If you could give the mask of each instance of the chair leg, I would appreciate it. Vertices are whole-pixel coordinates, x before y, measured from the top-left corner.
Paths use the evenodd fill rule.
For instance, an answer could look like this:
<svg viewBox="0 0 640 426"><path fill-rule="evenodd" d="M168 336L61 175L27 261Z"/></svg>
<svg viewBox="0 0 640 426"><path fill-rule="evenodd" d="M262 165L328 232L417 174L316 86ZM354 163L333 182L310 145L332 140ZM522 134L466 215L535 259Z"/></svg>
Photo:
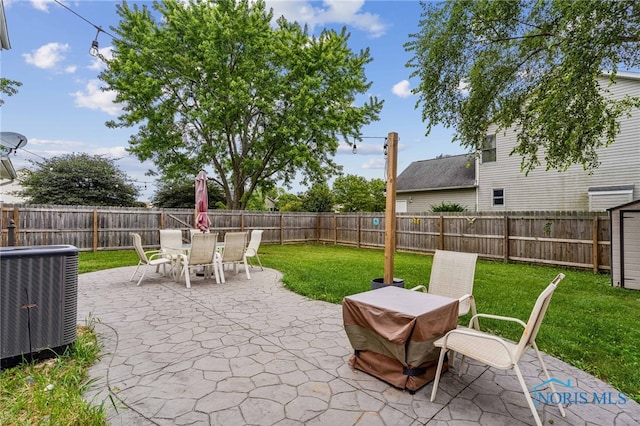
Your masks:
<svg viewBox="0 0 640 426"><path fill-rule="evenodd" d="M537 426L542 426L541 420L531 397L528 389L523 377L517 364L513 365L517 376L528 404L531 410L535 420Z"/></svg>
<svg viewBox="0 0 640 426"><path fill-rule="evenodd" d="M461 357L459 369L459 377L463 376L462 375L463 368L465 357L464 355L461 355Z"/></svg>
<svg viewBox="0 0 640 426"><path fill-rule="evenodd" d="M218 256L217 260L220 282L224 284L226 282L225 280L224 269L224 265L222 261L222 259L219 254L216 254L216 256Z"/></svg>
<svg viewBox="0 0 640 426"><path fill-rule="evenodd" d="M246 256L243 256L244 265L246 274L248 280L252 279L251 278L249 270Z"/></svg>
<svg viewBox="0 0 640 426"><path fill-rule="evenodd" d="M551 389L554 394L557 393L554 384L551 380L551 378L544 362L543 361L541 354L536 345L535 340L532 346L535 351L536 355L544 373L546 378L549 382ZM560 401L557 405L561 413L562 417L566 417L565 410Z"/></svg>
<svg viewBox="0 0 640 426"><path fill-rule="evenodd" d="M213 264L211 266L213 269L213 271L216 283L219 284L222 282L220 280L219 265L217 260L214 260Z"/></svg>
<svg viewBox="0 0 640 426"><path fill-rule="evenodd" d="M191 287L190 282L190 269L188 265L184 265L184 267L182 268L184 272L186 288L190 288Z"/></svg>
<svg viewBox="0 0 640 426"><path fill-rule="evenodd" d="M140 286L141 283L146 273L148 266L147 264L147 267L143 268L142 273L139 280L138 281L136 285L136 286Z"/></svg>
<svg viewBox="0 0 640 426"><path fill-rule="evenodd" d="M264 270L264 269L261 262L257 252L256 250L256 254L255 256L262 271Z"/></svg>
<svg viewBox="0 0 640 426"><path fill-rule="evenodd" d="M447 351L446 347L441 348L441 349L436 372L434 379L432 393L430 399L431 402L433 402L436 396L437 391L441 374L445 355Z"/></svg>
<svg viewBox="0 0 640 426"><path fill-rule="evenodd" d="M136 268L131 276L129 281L133 281L134 277L138 271L140 267L141 263L142 262L139 262L136 267Z"/></svg>

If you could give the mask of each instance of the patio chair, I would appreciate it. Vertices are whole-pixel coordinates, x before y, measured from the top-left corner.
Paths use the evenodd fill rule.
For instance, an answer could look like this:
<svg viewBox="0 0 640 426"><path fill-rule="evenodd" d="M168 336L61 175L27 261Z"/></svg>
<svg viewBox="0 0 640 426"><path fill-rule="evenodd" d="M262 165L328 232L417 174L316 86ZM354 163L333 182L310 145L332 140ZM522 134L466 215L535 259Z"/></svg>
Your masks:
<svg viewBox="0 0 640 426"><path fill-rule="evenodd" d="M559 283L564 278L564 274L558 274L537 299L527 323L515 318L485 314L474 315L471 321L477 317L482 317L515 322L521 325L525 329L518 343L512 342L495 335L470 328L456 329L450 331L443 337L434 342L434 345L441 348L438 364L430 400L434 401L438 387L445 354L449 349L462 355L459 373L461 377L465 357L469 357L492 367L502 370L514 370L519 381L527 402L533 414L535 421L538 426L542 424L519 367L518 362L529 347L533 347L543 372L551 389L555 393L555 388L535 341L538 332L554 291ZM558 406L563 417L565 412L560 402Z"/></svg>
<svg viewBox="0 0 640 426"><path fill-rule="evenodd" d="M245 271L248 279L251 279L246 257L245 256L246 239L247 233L245 232L226 232L224 240L224 249L218 258L218 262L220 273L220 278L223 283L226 282L224 272L226 266L233 266L234 273L238 273L238 266L240 263L244 263Z"/></svg>
<svg viewBox="0 0 640 426"><path fill-rule="evenodd" d="M197 233L192 236L191 248L190 248L188 254L180 254L180 264L179 273L177 281L181 282L183 277L187 288L191 288L190 275L193 269L198 268L204 268L204 278L207 279L211 278L211 272L215 276L216 283L220 283L220 279L216 259L216 246L218 237L218 233Z"/></svg>
<svg viewBox="0 0 640 426"><path fill-rule="evenodd" d="M176 263L179 259L179 255L184 252L175 248L182 246L182 231L178 229L159 229L160 243L160 251L164 253L168 257L172 260L172 269ZM156 272L158 272L159 264L156 268Z"/></svg>
<svg viewBox="0 0 640 426"><path fill-rule="evenodd" d="M244 255L246 259L246 263L247 263L251 266L253 266L249 260L250 258L255 257L261 269L264 270L258 255L258 250L261 243L262 233L263 235L263 230L252 230L250 236L250 240Z"/></svg>
<svg viewBox="0 0 640 426"><path fill-rule="evenodd" d="M136 285L139 286L143 279L146 273L148 268L158 267L162 264L164 273L166 276L166 265L171 263L171 259L165 255L162 251L158 250L144 251L141 240L141 236L136 233L130 233L136 253L138 254L139 260L138 264L129 281L133 280L140 267L144 266L142 273Z"/></svg>
<svg viewBox="0 0 640 426"><path fill-rule="evenodd" d="M475 301L472 295L475 275L476 264L478 255L474 253L461 252L441 250L436 250L433 260L428 289L428 293L459 299L459 316L465 315L471 310L473 316L477 315ZM420 285L410 289L414 291L427 291L426 286ZM479 329L479 325L476 319L473 324L474 328Z"/></svg>

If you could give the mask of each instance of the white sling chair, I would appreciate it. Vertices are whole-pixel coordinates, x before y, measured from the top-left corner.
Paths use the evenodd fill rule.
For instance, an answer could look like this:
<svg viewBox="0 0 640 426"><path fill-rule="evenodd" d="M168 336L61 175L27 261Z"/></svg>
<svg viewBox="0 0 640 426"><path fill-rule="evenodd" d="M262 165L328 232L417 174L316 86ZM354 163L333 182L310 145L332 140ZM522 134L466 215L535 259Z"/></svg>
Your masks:
<svg viewBox="0 0 640 426"><path fill-rule="evenodd" d="M139 286L144 278L148 268L158 267L162 264L164 273L166 276L166 265L172 262L169 257L165 257L164 253L158 250L144 251L141 240L141 236L136 233L129 233L132 237L134 247L139 259L137 266L129 281L132 281L142 265L144 268L136 285Z"/></svg>
<svg viewBox="0 0 640 426"><path fill-rule="evenodd" d="M263 230L252 230L250 236L250 240L244 254L245 258L245 263L251 264L249 260L251 257L255 257L261 269L264 270L258 255L258 250L261 243L262 233L263 235Z"/></svg>
<svg viewBox="0 0 640 426"><path fill-rule="evenodd" d="M243 262L247 278L247 279L251 279L249 269L247 266L247 261L245 256L246 238L247 232L226 232L224 240L224 248L221 255L217 255L220 277L222 283L225 283L225 276L224 272L225 266L233 266L234 272L238 273L238 264Z"/></svg>
<svg viewBox="0 0 640 426"><path fill-rule="evenodd" d="M465 315L471 310L473 316L477 315L475 301L472 294L474 282L476 265L478 255L474 253L461 252L441 250L436 250L434 255L429 284L428 293L454 298L459 300L459 316ZM422 291L428 290L423 286L421 285L410 289L416 291ZM473 325L476 329L480 329L476 320Z"/></svg>
<svg viewBox="0 0 640 426"><path fill-rule="evenodd" d="M204 278L207 279L211 277L211 271L214 274L216 283L220 283L220 279L217 264L216 246L218 237L218 233L197 233L192 236L192 242L188 255L183 254L179 255L181 259L180 261L181 267L179 273L178 282L184 277L187 289L191 287L190 274L195 267L204 267Z"/></svg>
<svg viewBox="0 0 640 426"><path fill-rule="evenodd" d="M512 342L492 334L469 328L460 328L449 331L445 336L435 341L434 345L441 348L438 364L430 400L434 402L440 379L445 354L449 349L462 355L459 371L461 377L465 357L469 357L492 367L502 370L514 370L524 393L537 425L542 426L540 418L518 365L522 356L530 346L534 349L543 372L553 392L556 392L555 388L535 341L538 332L554 291L560 281L564 278L564 274L558 274L542 293L538 297L526 325L521 319L485 314L474 315L473 321L478 317L515 322L521 325L525 329L518 343ZM565 417L565 411L560 402L558 406L563 417Z"/></svg>

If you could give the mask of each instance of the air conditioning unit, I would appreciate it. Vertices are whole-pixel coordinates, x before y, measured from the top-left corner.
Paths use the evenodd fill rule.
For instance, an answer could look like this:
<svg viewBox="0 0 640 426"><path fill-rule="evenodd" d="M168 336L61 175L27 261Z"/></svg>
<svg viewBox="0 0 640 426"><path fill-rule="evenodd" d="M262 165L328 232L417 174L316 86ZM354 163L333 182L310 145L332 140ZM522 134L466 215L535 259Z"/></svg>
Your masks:
<svg viewBox="0 0 640 426"><path fill-rule="evenodd" d="M78 249L70 245L54 245L50 246L0 247L0 368L7 368L15 365L23 359L29 360L49 358L60 354L76 340L78 273Z"/></svg>

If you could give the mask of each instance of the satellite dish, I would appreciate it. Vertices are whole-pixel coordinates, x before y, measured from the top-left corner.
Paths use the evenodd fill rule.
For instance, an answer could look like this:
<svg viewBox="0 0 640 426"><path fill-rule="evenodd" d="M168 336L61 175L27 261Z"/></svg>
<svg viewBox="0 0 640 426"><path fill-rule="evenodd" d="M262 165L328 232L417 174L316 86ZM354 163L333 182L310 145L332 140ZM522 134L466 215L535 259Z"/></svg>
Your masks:
<svg viewBox="0 0 640 426"><path fill-rule="evenodd" d="M27 138L23 135L18 133L12 132L0 132L0 145L10 150L16 150L19 148L24 147L27 143Z"/></svg>

